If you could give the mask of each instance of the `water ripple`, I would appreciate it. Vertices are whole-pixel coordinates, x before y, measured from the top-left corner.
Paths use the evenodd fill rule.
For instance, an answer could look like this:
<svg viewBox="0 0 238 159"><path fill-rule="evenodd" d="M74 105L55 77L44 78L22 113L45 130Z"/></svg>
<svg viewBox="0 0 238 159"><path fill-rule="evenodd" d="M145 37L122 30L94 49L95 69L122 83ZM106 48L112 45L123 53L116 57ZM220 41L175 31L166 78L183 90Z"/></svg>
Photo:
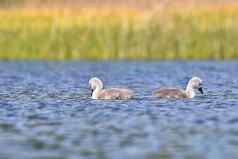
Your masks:
<svg viewBox="0 0 238 159"><path fill-rule="evenodd" d="M218 159L230 157L231 158L238 158L238 125L238 107L237 103L238 97L237 62L135 62L131 61L111 62L50 62L32 61L12 62L0 62L0 148L5 151L0 151L0 157L14 159L32 159L47 158L51 159L100 158L112 158L116 159L127 158L149 159L162 158L210 158ZM88 79L93 76L98 76L104 80L107 87L120 85L134 89L137 97L128 101L98 101L90 99L90 91L88 87ZM190 100L179 100L157 99L150 94L159 87L172 86L185 87L188 80L193 74L204 79L205 95L199 95Z"/></svg>

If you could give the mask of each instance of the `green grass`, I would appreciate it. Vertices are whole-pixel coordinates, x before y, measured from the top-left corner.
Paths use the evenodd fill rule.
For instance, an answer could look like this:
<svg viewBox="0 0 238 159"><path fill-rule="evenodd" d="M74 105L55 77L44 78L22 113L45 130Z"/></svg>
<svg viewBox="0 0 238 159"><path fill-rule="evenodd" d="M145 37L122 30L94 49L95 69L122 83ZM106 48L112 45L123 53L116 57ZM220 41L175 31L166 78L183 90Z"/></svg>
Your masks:
<svg viewBox="0 0 238 159"><path fill-rule="evenodd" d="M13 13L15 14L0 13L0 59L48 59L53 60L84 59L108 60L107 59L238 59L238 12L216 12L202 11L200 12L180 12L161 15L141 15L125 16L109 15L99 16L95 15L91 16L77 15L65 15L23 14Z"/></svg>

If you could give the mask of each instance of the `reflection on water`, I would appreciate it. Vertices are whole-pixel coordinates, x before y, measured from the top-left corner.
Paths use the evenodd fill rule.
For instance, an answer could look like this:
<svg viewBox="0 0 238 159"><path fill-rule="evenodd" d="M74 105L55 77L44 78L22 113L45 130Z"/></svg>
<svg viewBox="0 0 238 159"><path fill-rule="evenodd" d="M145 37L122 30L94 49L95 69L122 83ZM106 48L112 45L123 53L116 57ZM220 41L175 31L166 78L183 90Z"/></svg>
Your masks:
<svg viewBox="0 0 238 159"><path fill-rule="evenodd" d="M43 158L52 159L97 158L105 159L110 158L120 159L127 158L165 159L170 158L191 158L195 159L208 158L216 159L225 158L238 158L238 78L238 62L65 62L35 62L0 62L0 157L6 159L38 159ZM128 101L97 101L89 99L88 79L93 76L98 76L103 80L106 86L125 86L136 90L137 94L135 99ZM195 75L201 77L204 81L206 95L202 96L200 94L191 100L177 100L157 99L151 96L152 91L160 87L169 86L185 87L189 78Z"/></svg>

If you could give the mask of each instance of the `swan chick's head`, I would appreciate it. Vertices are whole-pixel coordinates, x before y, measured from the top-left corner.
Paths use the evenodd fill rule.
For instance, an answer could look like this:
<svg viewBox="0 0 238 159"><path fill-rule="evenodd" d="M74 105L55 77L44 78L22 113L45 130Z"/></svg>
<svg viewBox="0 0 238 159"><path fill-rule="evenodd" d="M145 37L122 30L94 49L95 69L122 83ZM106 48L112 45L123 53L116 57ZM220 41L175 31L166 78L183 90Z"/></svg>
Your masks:
<svg viewBox="0 0 238 159"><path fill-rule="evenodd" d="M205 93L203 91L202 83L202 79L198 77L194 77L192 78L191 78L188 84L187 89L187 90L192 89L197 89L201 94Z"/></svg>
<svg viewBox="0 0 238 159"><path fill-rule="evenodd" d="M102 89L103 88L103 84L101 80L99 78L95 77L91 78L89 81L89 85L92 90L98 89Z"/></svg>

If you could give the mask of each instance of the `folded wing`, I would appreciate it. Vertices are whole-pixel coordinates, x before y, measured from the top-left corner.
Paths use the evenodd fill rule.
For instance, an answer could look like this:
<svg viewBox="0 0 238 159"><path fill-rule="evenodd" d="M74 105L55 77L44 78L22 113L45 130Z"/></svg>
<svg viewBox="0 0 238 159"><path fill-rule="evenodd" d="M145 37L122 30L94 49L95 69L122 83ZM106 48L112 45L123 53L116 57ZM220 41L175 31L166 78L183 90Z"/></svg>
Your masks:
<svg viewBox="0 0 238 159"><path fill-rule="evenodd" d="M113 100L128 99L132 98L134 93L133 92L132 90L120 88L112 88L110 89L106 89L101 91L99 95L99 99L109 99Z"/></svg>
<svg viewBox="0 0 238 159"><path fill-rule="evenodd" d="M164 88L166 89L161 89L155 92L154 95L158 97L167 98L187 98L186 93L182 90L174 88Z"/></svg>

